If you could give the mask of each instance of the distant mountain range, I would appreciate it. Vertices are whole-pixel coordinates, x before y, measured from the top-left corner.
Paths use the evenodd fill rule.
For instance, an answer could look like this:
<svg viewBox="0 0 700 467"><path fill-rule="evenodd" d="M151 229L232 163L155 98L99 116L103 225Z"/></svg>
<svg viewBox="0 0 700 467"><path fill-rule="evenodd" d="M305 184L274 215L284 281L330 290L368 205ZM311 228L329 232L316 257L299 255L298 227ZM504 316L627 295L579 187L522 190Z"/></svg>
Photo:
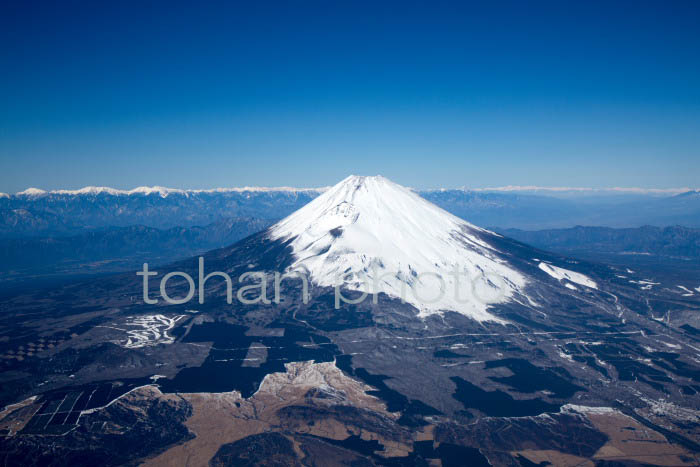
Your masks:
<svg viewBox="0 0 700 467"><path fill-rule="evenodd" d="M489 193L455 190L421 191L423 197L454 214L476 224L530 230L573 227L577 225L586 225L616 227L627 227L683 225L691 227L700 227L700 191L691 191L677 195L660 197L651 195L579 196L563 198L552 196L506 193Z"/></svg>
<svg viewBox="0 0 700 467"><path fill-rule="evenodd" d="M293 189L235 189L215 191L194 191L172 190L156 187L133 190L126 192L105 189L47 192L38 190L28 191L0 198L0 237L15 238L38 236L74 235L97 229L138 225L161 229L180 227L206 226L224 219L248 217L276 220L303 206L318 195L319 190Z"/></svg>
<svg viewBox="0 0 700 467"><path fill-rule="evenodd" d="M682 280L689 277L697 277L697 266L700 262L700 229L680 226L660 227L648 226L618 229L605 227L588 227L579 226L566 229L550 229L535 231L527 231L516 229L493 229L504 235L544 250L584 260L630 268L638 272L651 275L663 273L678 280Z"/></svg>
<svg viewBox="0 0 700 467"><path fill-rule="evenodd" d="M569 254L586 251L591 254L631 256L629 255L650 255L684 259L695 259L700 258L700 229L677 226L662 228L650 226L635 228L616 229L603 227L588 227L579 226L568 229L555 229L536 231L526 231L515 229L497 229L500 233L523 242L546 250Z"/></svg>
<svg viewBox="0 0 700 467"><path fill-rule="evenodd" d="M185 191L155 187L145 187L127 191L89 187L81 190L47 192L34 189L0 197L0 238L15 238L77 235L90 230L138 225L162 229L177 227L205 226L229 218L251 217L266 220L279 219L302 207L325 189L253 188ZM476 224L529 230L572 227L576 225L590 225L614 227L627 227L681 225L700 228L700 192L695 191L664 197L645 195L587 196L563 198L536 194L494 193L460 190L432 190L418 192L421 196L455 215Z"/></svg>
<svg viewBox="0 0 700 467"><path fill-rule="evenodd" d="M203 227L176 227L161 229L141 225L122 227L111 227L84 232L70 236L10 238L0 239L0 275L6 288L28 278L56 278L63 276L116 272L140 268L144 262L155 265L166 263L232 244L271 225L272 221L254 218L239 217L220 220Z"/></svg>
<svg viewBox="0 0 700 467"><path fill-rule="evenodd" d="M45 278L122 271L140 267L141 263L161 264L229 245L270 225L307 204L327 189L263 188L242 188L188 191L158 187L144 187L127 191L90 187L81 190L48 192L34 189L0 197L0 275L5 289L30 278ZM478 225L486 225L508 236L540 248L582 258L633 265L661 260L673 263L698 258L698 230L692 227L700 227L700 193L695 191L669 196L635 195L558 197L533 194L455 190L418 191L422 197L461 218ZM574 227L580 224L608 227ZM678 224L685 227L659 228ZM619 231L609 227L625 227Z"/></svg>

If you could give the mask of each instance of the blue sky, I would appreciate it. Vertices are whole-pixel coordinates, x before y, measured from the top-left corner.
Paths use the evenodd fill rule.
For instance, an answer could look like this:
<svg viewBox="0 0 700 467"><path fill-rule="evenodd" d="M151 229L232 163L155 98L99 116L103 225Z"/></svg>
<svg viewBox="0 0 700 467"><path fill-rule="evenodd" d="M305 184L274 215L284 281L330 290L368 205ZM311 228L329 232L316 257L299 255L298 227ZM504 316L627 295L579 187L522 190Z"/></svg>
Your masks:
<svg viewBox="0 0 700 467"><path fill-rule="evenodd" d="M3 2L0 13L0 191L13 192L32 186L49 189L102 185L123 188L145 185L197 188L250 185L324 186L351 174L380 174L418 188L498 185L700 187L700 2L327 2L209 2L207 7L174 2Z"/></svg>

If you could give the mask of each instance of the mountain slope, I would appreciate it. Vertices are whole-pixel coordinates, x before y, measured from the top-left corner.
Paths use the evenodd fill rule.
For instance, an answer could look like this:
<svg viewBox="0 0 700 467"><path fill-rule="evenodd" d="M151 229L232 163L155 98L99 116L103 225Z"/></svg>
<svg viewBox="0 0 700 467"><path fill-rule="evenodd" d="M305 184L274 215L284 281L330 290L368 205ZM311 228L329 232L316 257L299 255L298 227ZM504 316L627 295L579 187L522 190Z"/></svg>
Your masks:
<svg viewBox="0 0 700 467"><path fill-rule="evenodd" d="M498 320L486 311L489 303L508 301L515 294L521 294L527 280L519 272L509 267L499 254L484 238L494 235L454 216L425 200L413 192L382 177L368 177L350 176L270 229L270 237L274 240L288 241L296 258L290 269L307 272L316 284L329 287L344 286L352 290L373 293L382 292L390 296L403 299L420 310L422 315L448 310L459 312L479 321Z"/></svg>

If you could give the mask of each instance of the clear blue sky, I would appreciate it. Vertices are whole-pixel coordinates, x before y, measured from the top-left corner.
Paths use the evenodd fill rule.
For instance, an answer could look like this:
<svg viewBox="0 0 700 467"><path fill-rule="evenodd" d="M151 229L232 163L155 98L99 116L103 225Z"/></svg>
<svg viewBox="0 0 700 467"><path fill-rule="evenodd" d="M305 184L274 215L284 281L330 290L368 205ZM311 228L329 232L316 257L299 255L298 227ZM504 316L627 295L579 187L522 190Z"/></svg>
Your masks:
<svg viewBox="0 0 700 467"><path fill-rule="evenodd" d="M1 3L0 20L0 191L13 192L32 186L48 189L103 185L124 188L154 184L185 188L251 185L330 185L349 174L382 174L412 187L520 185L676 187L700 185L700 2L527 1L470 3L466 2L205 2L208 6L175 2L18 1Z"/></svg>

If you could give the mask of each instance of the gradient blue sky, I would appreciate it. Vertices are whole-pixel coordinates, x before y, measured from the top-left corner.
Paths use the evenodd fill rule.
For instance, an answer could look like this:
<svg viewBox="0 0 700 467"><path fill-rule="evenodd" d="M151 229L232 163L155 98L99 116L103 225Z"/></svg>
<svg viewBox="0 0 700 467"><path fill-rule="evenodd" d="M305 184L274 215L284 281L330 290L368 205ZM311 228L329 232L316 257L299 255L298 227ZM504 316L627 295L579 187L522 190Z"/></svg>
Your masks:
<svg viewBox="0 0 700 467"><path fill-rule="evenodd" d="M350 174L381 174L416 188L496 185L700 187L700 2L567 2L310 2L206 2L208 6L176 2L127 2L19 1L1 3L0 15L0 191L13 192L32 186L48 189L102 185L123 188L145 185L197 188L249 185L321 186L331 184Z"/></svg>

